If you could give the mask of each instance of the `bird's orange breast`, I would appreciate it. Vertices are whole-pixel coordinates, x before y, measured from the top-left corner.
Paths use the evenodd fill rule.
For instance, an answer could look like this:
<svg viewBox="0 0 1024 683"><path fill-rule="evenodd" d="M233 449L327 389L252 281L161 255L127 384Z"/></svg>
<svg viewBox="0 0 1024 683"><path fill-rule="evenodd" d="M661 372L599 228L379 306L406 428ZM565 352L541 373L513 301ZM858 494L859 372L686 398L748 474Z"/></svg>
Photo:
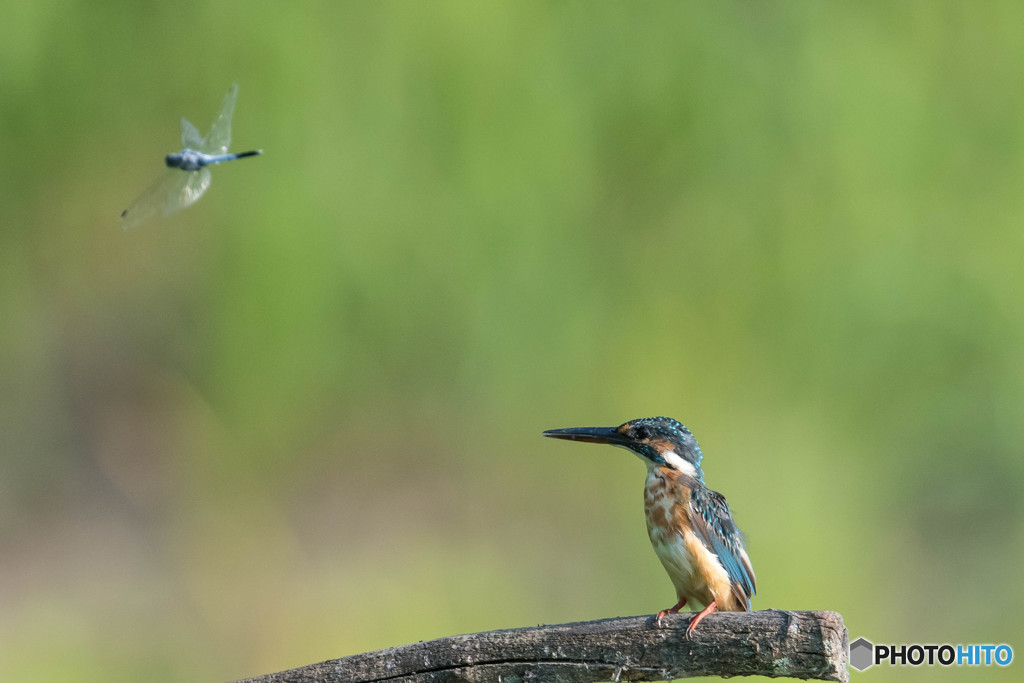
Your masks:
<svg viewBox="0 0 1024 683"><path fill-rule="evenodd" d="M648 533L653 547L676 589L678 599L686 598L689 603L709 604L713 600L717 601L719 610L728 611L745 609L736 602L728 575L717 556L707 548L694 531L690 518L690 489L685 480L685 476L664 468L649 473L645 491L645 508Z"/></svg>

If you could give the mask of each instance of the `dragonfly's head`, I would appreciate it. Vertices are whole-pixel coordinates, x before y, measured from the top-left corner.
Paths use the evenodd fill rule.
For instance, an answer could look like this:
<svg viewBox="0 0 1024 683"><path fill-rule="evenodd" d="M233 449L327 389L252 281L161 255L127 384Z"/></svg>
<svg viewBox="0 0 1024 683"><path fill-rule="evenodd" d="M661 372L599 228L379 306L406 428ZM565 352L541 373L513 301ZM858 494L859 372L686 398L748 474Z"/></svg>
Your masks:
<svg viewBox="0 0 1024 683"><path fill-rule="evenodd" d="M165 158L165 162L168 167L175 168L181 168L183 160L183 155L180 153L170 153Z"/></svg>

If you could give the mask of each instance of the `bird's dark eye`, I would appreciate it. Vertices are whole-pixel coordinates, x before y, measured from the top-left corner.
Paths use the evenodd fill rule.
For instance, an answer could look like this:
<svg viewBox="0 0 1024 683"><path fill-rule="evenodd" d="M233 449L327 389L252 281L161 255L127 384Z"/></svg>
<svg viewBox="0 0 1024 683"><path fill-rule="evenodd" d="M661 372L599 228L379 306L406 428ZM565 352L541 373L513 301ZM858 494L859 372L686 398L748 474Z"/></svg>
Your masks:
<svg viewBox="0 0 1024 683"><path fill-rule="evenodd" d="M649 439L651 435L650 430L645 426L641 425L634 428L634 437L638 440L644 440Z"/></svg>

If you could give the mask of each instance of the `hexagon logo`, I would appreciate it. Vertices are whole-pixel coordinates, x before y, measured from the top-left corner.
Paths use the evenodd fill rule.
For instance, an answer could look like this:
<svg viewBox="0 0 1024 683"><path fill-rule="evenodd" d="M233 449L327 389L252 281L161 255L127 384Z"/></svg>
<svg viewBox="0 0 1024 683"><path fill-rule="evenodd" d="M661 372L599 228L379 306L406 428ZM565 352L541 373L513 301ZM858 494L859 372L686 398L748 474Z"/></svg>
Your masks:
<svg viewBox="0 0 1024 683"><path fill-rule="evenodd" d="M864 638L859 638L850 644L849 661L850 665L859 671L863 671L873 665L873 651L874 647L872 643Z"/></svg>

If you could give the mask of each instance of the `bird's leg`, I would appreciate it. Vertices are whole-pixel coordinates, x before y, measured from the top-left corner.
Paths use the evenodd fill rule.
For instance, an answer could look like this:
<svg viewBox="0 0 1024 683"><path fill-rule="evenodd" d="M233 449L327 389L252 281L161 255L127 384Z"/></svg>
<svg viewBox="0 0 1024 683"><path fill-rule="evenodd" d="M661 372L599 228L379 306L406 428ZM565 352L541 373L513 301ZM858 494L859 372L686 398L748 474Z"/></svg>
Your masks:
<svg viewBox="0 0 1024 683"><path fill-rule="evenodd" d="M685 605L687 601L687 597L681 597L677 603L677 604L670 608L662 610L659 612L656 618L656 623L659 628L662 626L662 621L665 615L678 613Z"/></svg>
<svg viewBox="0 0 1024 683"><path fill-rule="evenodd" d="M686 639L690 639L693 632L701 620L709 614L715 611L717 604L717 600L714 600L692 618L686 629L685 635Z"/></svg>

